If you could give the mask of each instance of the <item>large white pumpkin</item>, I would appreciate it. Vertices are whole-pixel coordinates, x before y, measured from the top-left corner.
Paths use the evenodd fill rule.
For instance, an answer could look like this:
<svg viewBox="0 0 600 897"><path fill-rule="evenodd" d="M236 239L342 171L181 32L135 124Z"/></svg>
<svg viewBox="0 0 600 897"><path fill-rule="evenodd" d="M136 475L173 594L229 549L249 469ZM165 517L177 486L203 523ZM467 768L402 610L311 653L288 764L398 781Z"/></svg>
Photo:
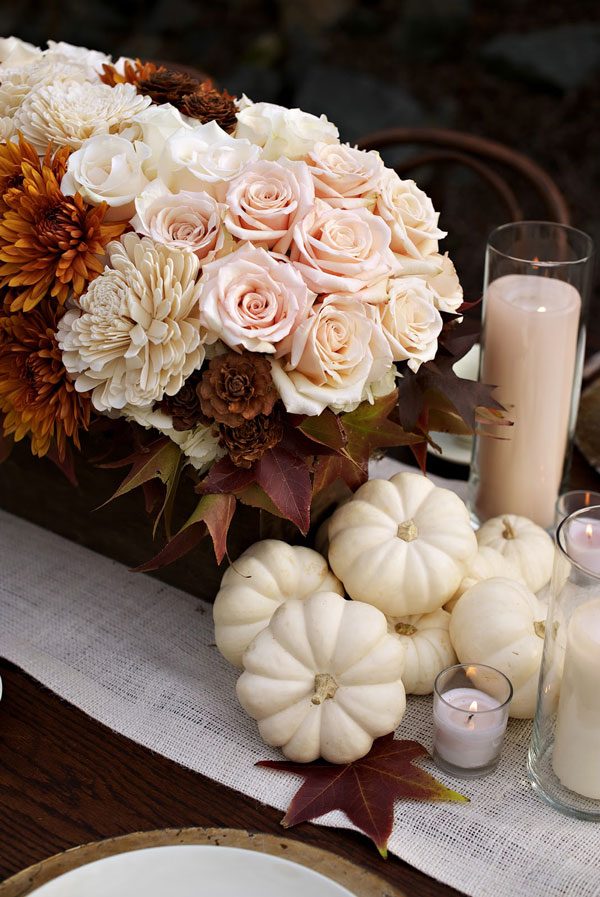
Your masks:
<svg viewBox="0 0 600 897"><path fill-rule="evenodd" d="M317 552L301 546L291 546L279 540L263 540L251 546L225 572L213 608L216 644L223 656L235 666L242 668L242 655L254 637L265 627L280 604L289 599L301 599L320 590L343 594L343 588L335 576L330 571L326 560Z"/></svg>
<svg viewBox="0 0 600 897"><path fill-rule="evenodd" d="M540 667L544 641L544 627L545 610L536 597L524 584L498 577L485 580L475 584L458 600L450 618L450 637L460 663L483 663L500 670L511 680L514 692L509 714L518 718L532 718L535 712Z"/></svg>
<svg viewBox="0 0 600 897"><path fill-rule="evenodd" d="M554 554L553 542L547 532L529 519L511 514L507 514L487 520L476 533L479 546L489 546L500 552L503 556L516 565L525 583L533 592L537 592L547 584L551 577Z"/></svg>
<svg viewBox="0 0 600 897"><path fill-rule="evenodd" d="M449 632L450 614L441 608L428 614L406 616L401 618L388 617L388 628L391 634L397 637L405 652L402 680L407 694L423 695L432 693L436 677L442 670L456 663L456 657L451 641Z"/></svg>
<svg viewBox="0 0 600 897"><path fill-rule="evenodd" d="M243 657L245 671L237 682L237 694L242 706L258 723L260 735L267 744L280 747L288 758L300 762L310 762L320 756L334 763L349 763L367 754L375 738L394 731L405 713L405 691L401 680L404 652L398 640L388 633L386 617L370 605L345 600L334 593L317 593L304 601L290 600L278 608L267 627L251 643Z"/></svg>
<svg viewBox="0 0 600 897"><path fill-rule="evenodd" d="M478 547L466 506L455 493L436 486L422 474L405 472L395 475L389 480L373 479L360 487L349 502L336 510L329 523L329 558L332 568L352 598L372 604L391 616L425 613L438 609L453 595Z"/></svg>
<svg viewBox="0 0 600 897"><path fill-rule="evenodd" d="M525 583L520 570L514 562L490 546L482 545L468 566L466 573L452 598L444 606L446 610L451 612L459 599L471 586L480 581L495 577L503 577Z"/></svg>

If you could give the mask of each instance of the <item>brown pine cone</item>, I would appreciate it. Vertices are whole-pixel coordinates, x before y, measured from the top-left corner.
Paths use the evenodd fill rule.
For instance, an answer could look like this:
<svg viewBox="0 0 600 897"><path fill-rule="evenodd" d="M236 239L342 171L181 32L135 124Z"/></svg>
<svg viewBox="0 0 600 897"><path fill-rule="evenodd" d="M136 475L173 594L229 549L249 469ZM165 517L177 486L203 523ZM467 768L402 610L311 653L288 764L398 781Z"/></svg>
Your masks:
<svg viewBox="0 0 600 897"><path fill-rule="evenodd" d="M172 416L174 429L178 431L184 431L193 429L200 424L207 426L212 422L202 413L199 396L197 392L197 386L200 381L200 372L194 372L174 396L164 396L159 405L161 412Z"/></svg>
<svg viewBox="0 0 600 897"><path fill-rule="evenodd" d="M228 133L233 133L237 123L235 97L229 94L226 90L220 91L213 86L212 81L208 80L201 83L196 91L183 97L179 107L182 113L198 120L203 123L214 121L224 130Z"/></svg>
<svg viewBox="0 0 600 897"><path fill-rule="evenodd" d="M228 427L238 427L260 414L265 415L270 414L278 397L271 375L270 363L262 356L257 354L229 352L212 358L197 388L200 399L201 408L206 416Z"/></svg>
<svg viewBox="0 0 600 897"><path fill-rule="evenodd" d="M281 441L283 434L283 424L280 416L276 411L270 415L259 414L252 419L245 421L242 425L234 427L219 425L220 438L219 442L227 451L233 463L237 466L247 468L262 457L264 453Z"/></svg>
<svg viewBox="0 0 600 897"><path fill-rule="evenodd" d="M201 83L189 74L175 71L168 69L156 72L138 82L137 89L142 94L150 96L155 104L170 103L178 107L183 97L196 91Z"/></svg>

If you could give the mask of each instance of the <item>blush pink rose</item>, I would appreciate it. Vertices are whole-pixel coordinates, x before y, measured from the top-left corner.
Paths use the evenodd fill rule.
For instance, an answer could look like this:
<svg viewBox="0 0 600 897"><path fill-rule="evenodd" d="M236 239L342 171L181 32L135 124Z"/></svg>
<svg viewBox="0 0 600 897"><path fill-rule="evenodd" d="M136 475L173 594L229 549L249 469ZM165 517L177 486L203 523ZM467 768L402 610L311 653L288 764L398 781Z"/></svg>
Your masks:
<svg viewBox="0 0 600 897"><path fill-rule="evenodd" d="M402 180L394 170L386 169L381 188L374 210L389 225L392 235L391 247L394 252L420 259L438 252L438 241L447 235L438 226L439 213L435 211L432 201L416 184L413 180Z"/></svg>
<svg viewBox="0 0 600 897"><path fill-rule="evenodd" d="M390 248L391 233L386 223L363 207L349 210L333 208L318 199L313 209L294 229L290 258L311 290L320 293L355 292L392 273L395 267L395 260Z"/></svg>
<svg viewBox="0 0 600 897"><path fill-rule="evenodd" d="M326 201L329 205L341 208L352 208L362 206L374 208L377 193L380 189L384 173L384 164L379 154L374 151L365 151L354 148L346 144L336 144L318 143L307 158L314 182L316 196Z"/></svg>
<svg viewBox="0 0 600 897"><path fill-rule="evenodd" d="M226 196L227 212L225 223L230 234L239 239L253 242L276 252L286 253L290 245L294 226L304 217L314 204L314 188L307 164L282 159L278 162L270 161L257 161L245 167L241 174L230 183Z"/></svg>
<svg viewBox="0 0 600 897"><path fill-rule="evenodd" d="M208 331L208 342L220 340L234 350L246 349L253 352L275 353L277 345L290 334L306 316L314 298L301 277L286 258L279 259L267 251L247 243L234 252L205 265L200 303L200 318L202 326Z"/></svg>
<svg viewBox="0 0 600 897"><path fill-rule="evenodd" d="M418 277L407 276L391 278L387 286L388 299L385 303L372 306L378 316L383 332L389 343L394 361L407 360L410 368L416 372L422 363L431 360L435 357L438 346L437 341L443 325L442 318L434 303L434 295L424 279Z"/></svg>

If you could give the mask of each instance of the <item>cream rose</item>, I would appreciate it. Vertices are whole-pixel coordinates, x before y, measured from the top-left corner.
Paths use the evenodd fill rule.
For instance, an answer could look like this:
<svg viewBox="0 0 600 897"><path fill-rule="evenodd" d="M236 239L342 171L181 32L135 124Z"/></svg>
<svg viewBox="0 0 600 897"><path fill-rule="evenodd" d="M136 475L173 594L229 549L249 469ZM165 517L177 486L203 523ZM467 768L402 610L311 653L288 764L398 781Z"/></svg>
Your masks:
<svg viewBox="0 0 600 897"><path fill-rule="evenodd" d="M421 258L438 252L438 241L447 234L438 228L439 214L435 212L431 199L411 180L401 180L393 170L386 169L380 192L374 209L390 227L392 234L391 248L395 252L417 258Z"/></svg>
<svg viewBox="0 0 600 897"><path fill-rule="evenodd" d="M175 132L167 141L159 161L158 170L160 178L172 190L207 191L221 202L224 198L228 183L239 174L245 166L259 158L261 149L244 139L236 139L230 136L213 121L193 128L185 128Z"/></svg>
<svg viewBox="0 0 600 897"><path fill-rule="evenodd" d="M426 276L427 283L433 293L435 305L438 310L455 314L463 302L463 291L453 263L447 253L429 257L438 263L439 267L436 273Z"/></svg>
<svg viewBox="0 0 600 897"><path fill-rule="evenodd" d="M392 356L389 345L376 318L367 304L359 302L350 297L330 295L313 308L308 318L299 325L291 338L282 345L278 358L272 361L272 376L286 408L290 413L319 415L326 406L338 411L348 410L363 400L371 385L381 380L388 374L392 365Z"/></svg>
<svg viewBox="0 0 600 897"><path fill-rule="evenodd" d="M357 291L394 272L395 261L389 247L391 236L387 224L364 208L348 210L333 208L318 199L313 209L294 229L290 258L310 288L318 293Z"/></svg>
<svg viewBox="0 0 600 897"><path fill-rule="evenodd" d="M337 143L339 139L338 129L323 114L319 117L298 109L290 109L271 103L247 103L237 113L238 125L235 133L238 138L245 138L263 148L263 158L270 160L276 160L282 156L292 159L302 159L313 149L316 143Z"/></svg>
<svg viewBox="0 0 600 897"><path fill-rule="evenodd" d="M82 147L69 156L66 172L62 180L61 189L65 195L72 195L79 192L85 200L94 205L104 202L109 206L107 220L128 220L134 212L134 200L147 184L148 180L143 171L143 165L150 155L150 149L142 142L131 142L123 137L107 135L98 135L83 142Z"/></svg>
<svg viewBox="0 0 600 897"><path fill-rule="evenodd" d="M191 126L187 124L178 109L169 103L160 105L151 105L133 117L132 124L139 129L139 137L151 149L151 154L144 164L144 170L149 179L157 178L159 160L164 150L166 141L177 131L192 130Z"/></svg>
<svg viewBox="0 0 600 897"><path fill-rule="evenodd" d="M42 50L33 44L24 41L14 36L10 36L5 38L0 38L0 64L4 66L20 66L29 64L38 60L42 57Z"/></svg>
<svg viewBox="0 0 600 897"><path fill-rule="evenodd" d="M314 189L307 165L302 162L295 162L282 159L278 162L268 161L257 161L247 166L239 176L230 182L226 197L227 213L224 221L229 233L241 240L246 240L281 253L286 253L291 242L293 228L308 212L314 204Z"/></svg>
<svg viewBox="0 0 600 897"><path fill-rule="evenodd" d="M437 351L437 340L442 328L442 319L434 304L433 293L422 278L408 276L392 278L388 284L388 299L386 303L373 306L378 317L384 334L388 341L394 361L408 360L409 367L416 371L422 362L433 359Z"/></svg>
<svg viewBox="0 0 600 897"><path fill-rule="evenodd" d="M203 277L203 287L200 299L201 323L208 332L208 339L220 339L227 345L236 350L243 348L257 352L274 353L278 344L292 333L298 324L305 318L313 298L299 274L286 260L279 260L265 250L246 244L238 250L205 266Z"/></svg>
<svg viewBox="0 0 600 897"><path fill-rule="evenodd" d="M377 192L380 188L384 173L384 164L379 154L374 151L367 152L353 148L346 144L336 144L318 143L310 153L307 160L314 182L316 196L326 201L329 205L341 208L350 208L361 206L374 207Z"/></svg>
<svg viewBox="0 0 600 897"><path fill-rule="evenodd" d="M136 213L130 222L137 232L165 245L194 252L201 262L211 261L224 245L225 235L222 223L222 206L211 196L204 192L197 193L185 191L173 193L159 180L155 180L147 186L135 200Z"/></svg>

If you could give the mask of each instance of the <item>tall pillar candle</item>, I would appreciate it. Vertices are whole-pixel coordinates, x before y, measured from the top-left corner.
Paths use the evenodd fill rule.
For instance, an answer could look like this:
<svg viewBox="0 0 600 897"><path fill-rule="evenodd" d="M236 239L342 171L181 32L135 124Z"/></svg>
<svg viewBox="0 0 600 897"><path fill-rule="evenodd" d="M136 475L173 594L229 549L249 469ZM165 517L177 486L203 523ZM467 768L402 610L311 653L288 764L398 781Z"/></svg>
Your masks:
<svg viewBox="0 0 600 897"><path fill-rule="evenodd" d="M508 274L489 283L485 298L484 350L481 379L498 387L496 394L499 401L508 408L515 423L512 428L496 427L490 436L482 437L478 443L478 483L474 509L482 520L508 512L528 517L547 529L553 524L555 505L561 481L569 433L571 400L576 369L578 333L582 305L580 293L571 285L562 280L529 274Z"/></svg>

